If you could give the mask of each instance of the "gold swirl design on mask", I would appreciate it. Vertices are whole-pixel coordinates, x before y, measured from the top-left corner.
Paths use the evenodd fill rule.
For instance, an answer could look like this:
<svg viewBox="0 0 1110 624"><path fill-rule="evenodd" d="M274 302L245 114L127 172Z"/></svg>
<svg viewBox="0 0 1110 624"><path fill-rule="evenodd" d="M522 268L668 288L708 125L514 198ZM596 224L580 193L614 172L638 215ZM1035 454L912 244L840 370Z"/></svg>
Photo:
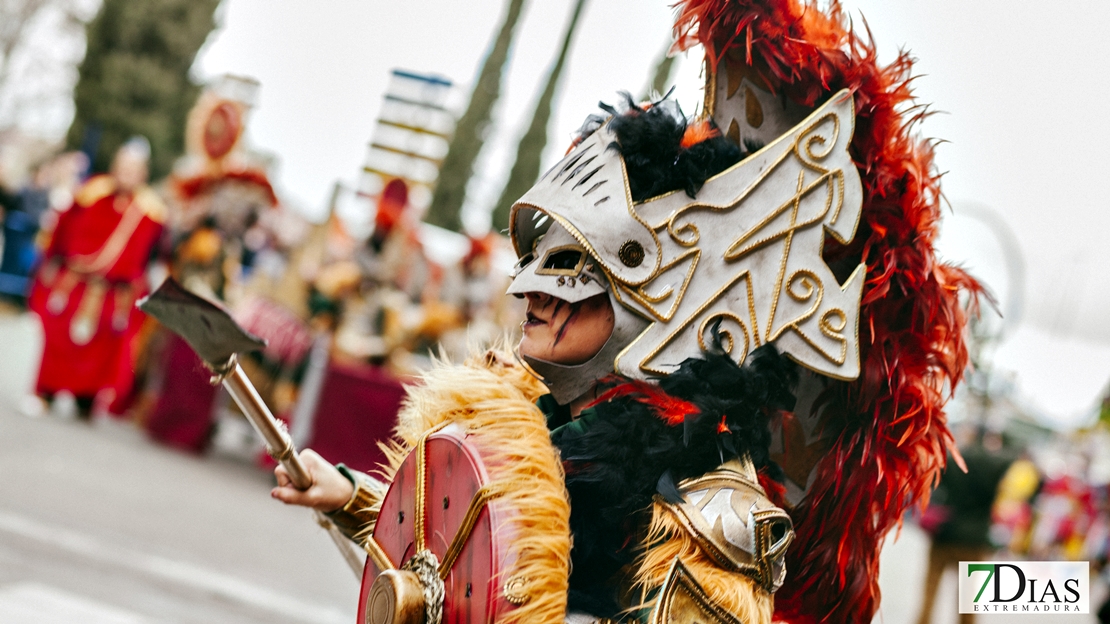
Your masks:
<svg viewBox="0 0 1110 624"><path fill-rule="evenodd" d="M773 175L792 155L808 168L823 174L806 188L805 194L811 192L830 177L835 178L840 186L839 199L843 199L843 172L829 170L817 164L832 153L840 134L840 122L835 112L830 111L816 119L797 136L791 148L784 151L745 188L734 201L720 205L716 205L694 201L673 212L663 221L652 227L656 232L665 228L675 242L687 247L697 243L696 239L685 238L680 233L686 231L697 232L697 228L692 223L678 224L678 220L693 210L707 210L715 212L727 212L738 206L767 179ZM709 178L704 184L708 185L719 178L728 174L745 162L741 162ZM830 120L833 124L828 136L818 134L818 130ZM800 199L797 195L778 209L779 214L794 201ZM814 152L813 143L829 146L822 152ZM683 191L672 191L645 201L649 202ZM760 151L774 148L774 142Z"/></svg>
<svg viewBox="0 0 1110 624"><path fill-rule="evenodd" d="M750 311L753 315L752 319L754 323L754 308L751 304L753 297L750 271L744 270L729 280L691 314L681 322L657 345L648 354L639 364L641 370L654 375L664 376L669 373L663 369L655 368L649 365L659 354L663 350L679 336L684 333L691 324L704 313L727 292L742 281L745 282ZM745 357L749 341L749 329L735 314L727 311L714 313L710 318L720 315L727 314L731 316L733 320L738 322L745 336ZM704 351L705 345L702 336L707 324L703 323L699 328L698 336L699 344ZM730 345L728 351L733 350ZM758 335L756 341L758 346Z"/></svg>
<svg viewBox="0 0 1110 624"><path fill-rule="evenodd" d="M700 324L697 335L699 347L704 351L709 351L705 341L705 335L711 323L728 320L739 326L740 333L743 337L743 348L739 355L734 354L735 341L732 330L718 326L716 332L717 338L726 342L719 345L726 354L741 362L746 359L750 346L750 335L747 326L739 316L729 311L722 311L707 316Z"/></svg>
<svg viewBox="0 0 1110 624"><path fill-rule="evenodd" d="M774 319L773 314L768 327L768 342L775 340L782 332L789 328L800 332L797 326L802 323L815 313L819 308L824 296L824 284L818 276L809 270L800 270L793 273L787 281L785 290L791 299L799 303L806 303L812 299L812 303L808 309L771 334L771 330ZM795 293L795 287L799 284L807 289L801 294Z"/></svg>
<svg viewBox="0 0 1110 624"><path fill-rule="evenodd" d="M685 262L689 261L689 266L678 289L677 294L666 311L662 311L658 306L672 297L676 291L672 286L668 285L655 295L649 294L648 289L652 282L645 284L634 289L622 285L620 289L616 291L618 300L621 300L621 291L639 303L657 320L665 323L670 321L677 310L678 305L683 298L697 267L701 254L701 249L694 248L682 253L673 260L661 266L657 274L658 277Z"/></svg>
<svg viewBox="0 0 1110 624"><path fill-rule="evenodd" d="M826 360L838 366L846 361L848 339L842 334L848 323L847 313L834 308L821 315L818 326L822 335L840 344L840 354L829 353L801 329L801 325L817 313L824 299L825 285L817 274L807 269L797 270L786 276L795 233L827 222L829 227L837 222L845 200L844 170L822 166L835 149L841 130L841 123L837 113L829 111L814 120L794 137L793 144L776 158L729 203L718 205L694 201L675 210L652 228L657 232L665 230L673 242L688 249L669 262L662 262L652 277L636 288L624 286L620 290L638 303L659 322L669 323L686 295L702 251L700 233L692 216L697 212L728 212L737 208L767 180L791 160L801 166L793 193L732 242L723 253L725 263L735 263L771 245L781 244L781 252L765 326L758 321L752 275L746 268L725 284L675 327L639 364L640 369L651 374L667 374L651 363L669 345L707 311L727 291L743 279L747 284L748 321L731 311L713 312L698 324L698 344L705 351L705 330L717 319L735 322L743 336L744 350L738 354L732 353L740 338L731 330L721 334L730 354L742 363L754 341L756 347L778 339L785 331L792 331ZM681 287L675 292L670 285L654 295L649 294L649 287L675 266L693 255L693 260ZM810 303L806 310L781 321L780 297L783 291L796 303ZM802 202L816 195L819 208L812 214L801 215ZM841 243L849 242L832 228L825 230ZM668 311L662 312L657 305L672 298ZM731 172L731 168L711 178L706 183Z"/></svg>
<svg viewBox="0 0 1110 624"><path fill-rule="evenodd" d="M674 220L670 220L667 225L667 230L672 239L680 245L684 247L694 247L700 240L700 232L695 224L691 223L684 224L676 228Z"/></svg>
<svg viewBox="0 0 1110 624"><path fill-rule="evenodd" d="M819 327L822 333L827 337L837 341L841 345L841 350L839 356L833 360L836 364L840 365L844 363L846 359L848 344L847 338L843 336L843 332L846 328L848 320L845 312L838 308L834 308L827 311L821 318L819 323ZM829 318L834 316L838 318L839 324L835 326L829 322Z"/></svg>

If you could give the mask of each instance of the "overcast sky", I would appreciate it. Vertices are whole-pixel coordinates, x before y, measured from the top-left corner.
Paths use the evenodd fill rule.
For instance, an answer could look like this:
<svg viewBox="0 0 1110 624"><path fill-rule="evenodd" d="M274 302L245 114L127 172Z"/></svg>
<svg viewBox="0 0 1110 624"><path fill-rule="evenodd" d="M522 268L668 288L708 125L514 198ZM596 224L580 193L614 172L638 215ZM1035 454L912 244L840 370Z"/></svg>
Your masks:
<svg viewBox="0 0 1110 624"><path fill-rule="evenodd" d="M1100 114L1110 100L1110 37L1110 3L1097 0L1065 0L1050 4L991 0L845 0L857 28L867 19L885 61L906 47L918 58L916 94L944 114L930 118L921 129L926 136L946 139L936 152L945 191L957 215L947 220L941 247L946 258L966 265L992 285L1006 307L1012 292L1004 245L980 216L994 212L1011 232L1023 259L1023 312L998 353L998 368L1013 371L1023 397L1042 414L1070 423L1089 413L1110 377L1110 275L1106 240L1110 227L1106 172L1110 167L1110 131ZM334 179L356 182L391 68L442 74L458 83L464 96L503 14L503 0L385 2L374 0L224 0L220 28L198 58L197 73L208 77L228 72L253 76L262 82L261 98L249 126L253 144L280 157L279 186L308 213L320 215ZM617 89L641 93L659 54L667 44L673 15L667 0L590 0L559 92L547 160L554 161L585 116L595 111L597 100L614 101ZM468 221L478 226L503 185L517 139L524 130L571 8L571 0L527 1L491 136L468 200ZM700 102L700 54L680 59L675 75L677 99L690 114Z"/></svg>

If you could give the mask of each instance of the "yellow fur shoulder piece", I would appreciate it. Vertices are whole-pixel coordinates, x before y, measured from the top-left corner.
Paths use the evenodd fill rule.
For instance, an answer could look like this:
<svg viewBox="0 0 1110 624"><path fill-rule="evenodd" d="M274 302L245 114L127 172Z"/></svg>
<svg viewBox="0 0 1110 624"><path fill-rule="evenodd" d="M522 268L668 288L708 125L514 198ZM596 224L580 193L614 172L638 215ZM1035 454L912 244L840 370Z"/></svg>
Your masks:
<svg viewBox="0 0 1110 624"><path fill-rule="evenodd" d="M638 561L635 580L637 587L643 590L646 595L662 586L677 558L707 595L710 600L746 624L772 624L773 596L764 591L750 578L742 574L725 570L713 562L698 545L694 537L684 529L677 518L663 505L655 503L650 527L643 554Z"/></svg>
<svg viewBox="0 0 1110 624"><path fill-rule="evenodd" d="M100 200L113 194L116 189L116 184L113 178L108 175L98 175L89 179L80 187L75 195L75 203L83 207L88 207Z"/></svg>
<svg viewBox="0 0 1110 624"><path fill-rule="evenodd" d="M411 448L430 429L447 422L465 423L474 420L484 420L480 414L475 414L476 404L491 401L523 402L527 404L527 411L542 421L543 417L534 402L548 391L542 383L516 362L511 355L491 350L481 355L471 356L460 366L441 361L437 362L433 369L421 376L419 383L410 387L399 415L395 437Z"/></svg>
<svg viewBox="0 0 1110 624"><path fill-rule="evenodd" d="M390 483L405 457L427 431L449 422L462 427L481 451L491 480L489 485L503 494L497 503L516 511L511 520L512 548L517 558L510 575L524 580L522 591L529 599L498 623L561 624L565 617L570 563L570 508L558 452L552 444L544 416L534 403L547 389L509 356L492 351L469 359L462 365L440 364L424 375L419 383L411 387L400 414L394 441L385 448L388 460L382 472Z"/></svg>

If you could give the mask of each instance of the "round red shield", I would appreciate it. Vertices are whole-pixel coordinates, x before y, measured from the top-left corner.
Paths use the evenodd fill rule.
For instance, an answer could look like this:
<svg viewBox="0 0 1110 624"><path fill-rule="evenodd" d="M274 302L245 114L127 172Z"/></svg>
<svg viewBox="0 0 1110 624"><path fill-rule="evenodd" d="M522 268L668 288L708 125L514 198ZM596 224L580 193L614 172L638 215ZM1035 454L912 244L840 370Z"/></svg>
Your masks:
<svg viewBox="0 0 1110 624"><path fill-rule="evenodd" d="M503 571L512 570L516 558L509 547L513 539L506 522L513 512L488 487L490 475L479 449L457 425L449 425L425 437L402 463L383 501L369 548L380 551L368 558L364 571L359 603L359 624L379 621L368 612L372 605L371 586L385 568L399 569L422 549L435 554L444 588L442 623L455 624L493 622L515 607L514 578L504 578Z"/></svg>

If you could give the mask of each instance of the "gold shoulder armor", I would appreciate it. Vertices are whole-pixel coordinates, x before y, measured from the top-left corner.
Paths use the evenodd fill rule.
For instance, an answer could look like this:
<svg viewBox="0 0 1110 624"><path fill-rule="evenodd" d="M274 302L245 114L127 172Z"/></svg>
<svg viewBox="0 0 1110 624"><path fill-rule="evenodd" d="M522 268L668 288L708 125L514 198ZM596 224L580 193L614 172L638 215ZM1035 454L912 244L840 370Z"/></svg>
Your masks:
<svg viewBox="0 0 1110 624"><path fill-rule="evenodd" d="M741 620L713 602L677 557L675 558L664 584L660 590L655 608L652 613L650 624L688 624L694 622L708 624L744 624Z"/></svg>
<svg viewBox="0 0 1110 624"><path fill-rule="evenodd" d="M794 537L791 519L785 511L772 503L759 483L751 461L746 459L727 462L714 471L678 484L683 501L676 505L666 504L707 555L723 568L747 575L769 593L775 592L784 581L786 572L784 562L785 553Z"/></svg>

